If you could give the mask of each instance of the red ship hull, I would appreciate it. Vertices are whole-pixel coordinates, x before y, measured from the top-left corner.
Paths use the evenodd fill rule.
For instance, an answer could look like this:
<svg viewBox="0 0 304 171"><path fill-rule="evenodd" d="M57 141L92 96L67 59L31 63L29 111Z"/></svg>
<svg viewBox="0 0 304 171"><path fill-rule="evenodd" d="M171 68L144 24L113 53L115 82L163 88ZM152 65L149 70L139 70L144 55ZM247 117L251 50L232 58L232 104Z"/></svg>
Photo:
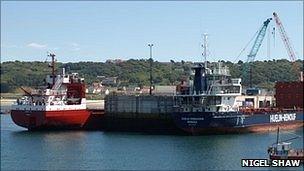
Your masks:
<svg viewBox="0 0 304 171"><path fill-rule="evenodd" d="M70 110L48 111L30 111L12 110L11 113L12 120L18 125L22 127L26 128L30 130L34 130L51 129L49 128L58 129L63 129L61 128L70 129L79 129L83 127L83 126L87 121L90 115L89 111L85 109L81 110Z"/></svg>

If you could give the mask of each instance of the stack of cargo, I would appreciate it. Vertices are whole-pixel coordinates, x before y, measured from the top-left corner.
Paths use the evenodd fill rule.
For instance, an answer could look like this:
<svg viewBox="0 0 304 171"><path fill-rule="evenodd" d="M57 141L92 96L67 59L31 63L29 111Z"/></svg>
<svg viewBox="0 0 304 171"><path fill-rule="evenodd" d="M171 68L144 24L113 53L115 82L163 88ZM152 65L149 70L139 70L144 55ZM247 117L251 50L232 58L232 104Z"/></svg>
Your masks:
<svg viewBox="0 0 304 171"><path fill-rule="evenodd" d="M275 96L276 100L276 106L280 108L294 109L295 108L303 108L303 82L277 82L275 86L276 92Z"/></svg>
<svg viewBox="0 0 304 171"><path fill-rule="evenodd" d="M146 95L137 96L133 95L107 95L105 101L105 108L106 126L105 126L107 130L130 131L156 131L158 130L163 132L170 131L176 131L177 129L172 118L173 108L174 103L173 96L166 96L154 95L150 96Z"/></svg>
<svg viewBox="0 0 304 171"><path fill-rule="evenodd" d="M176 86L155 86L155 89L153 90L153 94L158 95L167 95L172 96L176 94Z"/></svg>

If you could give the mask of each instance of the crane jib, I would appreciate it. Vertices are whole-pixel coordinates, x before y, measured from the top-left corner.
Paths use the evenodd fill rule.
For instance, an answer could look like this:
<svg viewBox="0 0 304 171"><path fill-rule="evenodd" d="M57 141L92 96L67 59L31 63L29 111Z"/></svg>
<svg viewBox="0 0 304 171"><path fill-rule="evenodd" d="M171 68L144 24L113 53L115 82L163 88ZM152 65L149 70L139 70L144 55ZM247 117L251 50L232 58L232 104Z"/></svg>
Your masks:
<svg viewBox="0 0 304 171"><path fill-rule="evenodd" d="M248 56L248 58L247 62L252 62L254 59L260 47L265 36L267 27L269 23L271 20L271 18L269 18L265 21L264 22L262 28L260 29L258 34L256 38L253 46Z"/></svg>
<svg viewBox="0 0 304 171"><path fill-rule="evenodd" d="M243 74L242 72L243 78L243 80L247 80L247 75L249 70L251 72L249 72L250 74L252 73L251 69L250 62L253 62L262 43L265 36L267 27L270 22L272 19L273 18L268 18L267 20L263 22L262 26L259 30L257 36L251 49L250 52L247 57L247 60L243 69ZM250 79L249 80L250 87L252 87L252 76L250 75Z"/></svg>

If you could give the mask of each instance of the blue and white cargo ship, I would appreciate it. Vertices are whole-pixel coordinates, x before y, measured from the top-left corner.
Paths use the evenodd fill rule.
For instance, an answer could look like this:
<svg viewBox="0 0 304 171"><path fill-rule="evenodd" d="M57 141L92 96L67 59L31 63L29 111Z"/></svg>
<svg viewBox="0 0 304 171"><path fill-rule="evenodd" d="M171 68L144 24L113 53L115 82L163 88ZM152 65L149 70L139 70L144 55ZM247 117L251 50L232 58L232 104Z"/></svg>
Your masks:
<svg viewBox="0 0 304 171"><path fill-rule="evenodd" d="M287 99L282 99L282 88L289 92L288 96L301 96L303 99L303 82L291 83L288 90L286 85L282 87L276 87L281 90L276 92L276 100L270 95L262 95L256 91L250 91L254 93L242 93L242 89L241 78L231 78L228 67L224 67L220 62L211 69L207 67L207 62L203 63L198 63L192 68L194 71L193 78L183 82L178 87L178 91L174 98L174 110L172 116L177 126L188 133L194 134L240 132L255 132L276 130L278 126L282 129L293 129L303 126L303 100L300 106L295 105L291 108L284 107L284 104L288 104ZM297 89L300 89L300 93L292 95L291 89L295 84ZM276 104L282 104L278 107Z"/></svg>

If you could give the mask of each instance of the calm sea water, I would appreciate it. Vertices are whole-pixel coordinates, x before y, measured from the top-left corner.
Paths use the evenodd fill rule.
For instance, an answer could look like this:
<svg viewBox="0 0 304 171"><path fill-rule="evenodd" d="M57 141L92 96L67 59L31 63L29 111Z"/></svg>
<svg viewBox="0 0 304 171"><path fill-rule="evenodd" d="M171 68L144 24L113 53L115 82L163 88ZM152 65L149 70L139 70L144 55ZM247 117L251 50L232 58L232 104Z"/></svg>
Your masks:
<svg viewBox="0 0 304 171"><path fill-rule="evenodd" d="M241 158L267 158L267 147L276 140L276 133L250 134L194 136L168 135L151 135L136 133L116 133L96 131L92 132L84 131L29 132L13 123L9 115L1 115L1 170L26 170L57 170L59 169L68 170L132 170L136 169L143 170L220 170L249 169L240 167ZM293 146L298 148L303 147L303 139L298 139L293 142ZM304 130L300 129L292 132L302 136ZM294 136L287 134L282 134L282 138L289 138ZM278 168L263 168L269 170L273 169L278 170ZM293 171L295 168L285 168ZM295 169L301 170L302 168Z"/></svg>

